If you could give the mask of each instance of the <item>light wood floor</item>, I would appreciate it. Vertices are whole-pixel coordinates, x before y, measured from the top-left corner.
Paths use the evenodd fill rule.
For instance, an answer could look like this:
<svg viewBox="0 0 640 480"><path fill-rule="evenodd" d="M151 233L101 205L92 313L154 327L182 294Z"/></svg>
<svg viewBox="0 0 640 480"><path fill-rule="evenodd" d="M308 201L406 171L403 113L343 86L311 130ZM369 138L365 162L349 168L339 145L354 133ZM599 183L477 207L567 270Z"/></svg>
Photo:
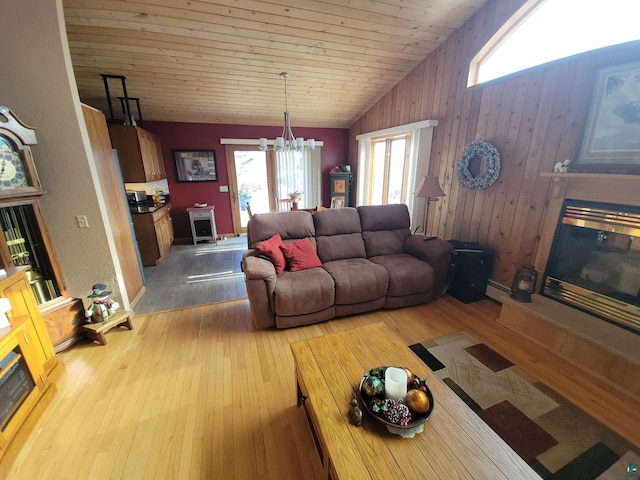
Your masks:
<svg viewBox="0 0 640 480"><path fill-rule="evenodd" d="M381 321L409 344L461 330L470 333L602 420L628 433L631 424L632 441L638 446L640 411L637 400L624 402L612 395L610 386L586 375L495 323L500 307L488 300L464 305L448 295L427 305L342 318L315 325L285 330L253 331L247 299L133 317L134 331L120 329L107 332L108 346L80 343L59 355L66 368L56 383L58 390L10 467L2 464L0 478L19 479L314 479L319 478L320 465L303 411L296 407L293 362L289 344L297 340Z"/></svg>

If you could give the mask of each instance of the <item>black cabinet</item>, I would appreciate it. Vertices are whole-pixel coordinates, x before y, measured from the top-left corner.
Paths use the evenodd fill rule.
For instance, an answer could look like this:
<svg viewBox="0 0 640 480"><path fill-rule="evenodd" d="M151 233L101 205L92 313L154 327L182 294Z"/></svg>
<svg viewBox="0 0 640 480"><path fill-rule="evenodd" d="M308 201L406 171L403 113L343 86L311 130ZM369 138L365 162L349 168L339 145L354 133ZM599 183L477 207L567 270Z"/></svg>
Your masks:
<svg viewBox="0 0 640 480"><path fill-rule="evenodd" d="M492 252L473 242L462 242L455 240L448 240L454 248L454 252L451 258L451 265L452 279L447 293L464 303L471 303L485 298L488 281L491 272Z"/></svg>
<svg viewBox="0 0 640 480"><path fill-rule="evenodd" d="M348 207L351 205L350 198L351 194L352 174L351 172L330 172L331 182L331 207L335 206L335 202L340 202L342 203L336 206L342 207Z"/></svg>

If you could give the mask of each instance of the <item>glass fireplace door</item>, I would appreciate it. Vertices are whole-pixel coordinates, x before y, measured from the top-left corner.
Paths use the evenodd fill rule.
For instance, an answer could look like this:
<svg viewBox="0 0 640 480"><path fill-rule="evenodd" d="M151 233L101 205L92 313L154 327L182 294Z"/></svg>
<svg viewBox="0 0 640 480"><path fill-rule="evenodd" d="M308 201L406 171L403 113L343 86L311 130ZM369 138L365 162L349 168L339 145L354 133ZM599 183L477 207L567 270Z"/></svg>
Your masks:
<svg viewBox="0 0 640 480"><path fill-rule="evenodd" d="M542 294L617 323L624 327L640 333L640 208L567 199L557 228L543 283Z"/></svg>

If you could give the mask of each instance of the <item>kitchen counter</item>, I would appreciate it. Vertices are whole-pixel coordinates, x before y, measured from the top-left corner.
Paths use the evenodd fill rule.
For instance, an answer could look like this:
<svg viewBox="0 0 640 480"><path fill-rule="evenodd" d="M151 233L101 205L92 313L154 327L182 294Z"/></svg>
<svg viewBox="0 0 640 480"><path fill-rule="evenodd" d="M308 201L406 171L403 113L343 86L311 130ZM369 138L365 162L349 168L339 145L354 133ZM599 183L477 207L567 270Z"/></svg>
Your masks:
<svg viewBox="0 0 640 480"><path fill-rule="evenodd" d="M129 205L131 215L132 214L142 214L153 213L167 206L170 206L170 202L166 202L158 205L157 207L152 204L154 203L133 205Z"/></svg>

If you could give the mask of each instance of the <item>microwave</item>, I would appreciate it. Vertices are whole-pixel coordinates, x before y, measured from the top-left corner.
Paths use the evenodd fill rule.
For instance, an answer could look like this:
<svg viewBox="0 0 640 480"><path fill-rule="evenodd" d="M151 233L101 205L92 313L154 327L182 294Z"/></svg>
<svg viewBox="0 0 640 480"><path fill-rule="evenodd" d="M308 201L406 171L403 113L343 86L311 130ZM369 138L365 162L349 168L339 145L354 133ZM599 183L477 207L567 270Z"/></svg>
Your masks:
<svg viewBox="0 0 640 480"><path fill-rule="evenodd" d="M146 192L144 191L126 191L127 195L128 203L131 204L137 204L146 202L148 197Z"/></svg>

